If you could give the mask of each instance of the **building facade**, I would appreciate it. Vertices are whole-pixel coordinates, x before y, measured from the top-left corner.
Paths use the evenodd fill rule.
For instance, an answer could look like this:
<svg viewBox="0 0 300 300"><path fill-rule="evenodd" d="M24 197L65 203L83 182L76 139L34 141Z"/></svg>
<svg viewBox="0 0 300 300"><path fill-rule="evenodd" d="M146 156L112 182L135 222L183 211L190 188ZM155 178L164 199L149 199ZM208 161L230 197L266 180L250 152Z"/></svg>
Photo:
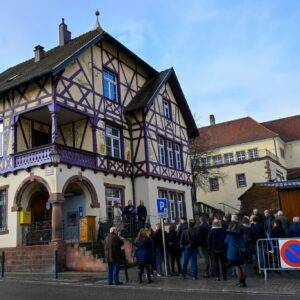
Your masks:
<svg viewBox="0 0 300 300"><path fill-rule="evenodd" d="M31 212L31 224L38 223L48 224L52 242L72 240L78 233L71 228L78 226L80 217L95 216L97 223L112 217L112 207L117 201L123 206L130 200L137 204L143 199L148 210L149 221L153 224L157 221L155 201L158 196L166 196L170 201L169 221L173 222L183 215L192 218L191 188L192 180L188 139L197 136L198 132L192 115L173 69L158 72L99 27L73 39L63 20L59 27L59 45L47 52L40 46L35 47L34 58L0 73L0 248L24 245L24 225L20 225L20 212Z"/></svg>
<svg viewBox="0 0 300 300"><path fill-rule="evenodd" d="M259 123L253 119L249 117L217 124L214 121L214 116L211 116L211 125L199 129L199 136L197 143L201 149L205 149L208 155L204 157L202 163L212 175L217 174L209 178L206 187L197 189L197 200L224 211L235 212L239 211L240 207L240 202L238 198L255 183L259 182L278 181L282 181L288 179L295 179L300 177L300 116L295 116L263 123Z"/></svg>

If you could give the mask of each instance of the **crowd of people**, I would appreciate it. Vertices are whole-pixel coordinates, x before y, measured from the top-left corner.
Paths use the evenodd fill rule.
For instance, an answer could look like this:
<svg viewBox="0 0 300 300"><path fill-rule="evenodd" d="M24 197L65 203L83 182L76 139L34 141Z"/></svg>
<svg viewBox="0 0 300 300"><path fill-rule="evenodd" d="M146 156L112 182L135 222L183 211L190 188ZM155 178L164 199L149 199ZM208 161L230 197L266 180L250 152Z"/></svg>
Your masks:
<svg viewBox="0 0 300 300"><path fill-rule="evenodd" d="M135 248L134 253L138 267L138 279L141 284L145 270L147 279L150 284L155 276L161 276L164 264L166 264L168 272L171 276L180 276L185 280L190 273L195 280L199 278L199 268L198 261L199 253L204 262L203 277L215 277L216 281L227 280L229 274L237 277L237 284L241 287L246 287L246 279L245 264L254 265L257 260L256 245L257 240L265 238L278 238L295 237L300 238L300 224L299 217L294 217L291 225L281 210L274 214L266 209L262 215L255 208L251 216L242 216L226 214L222 216L201 216L199 222L189 221L182 216L179 224L172 224L168 226L168 231L163 232L160 224L156 224L154 231L150 224L145 223L140 229L134 243ZM118 276L118 267L121 258L119 254L123 242L118 233L118 228L114 226L110 230L105 242L105 251L108 264L109 284L120 284ZM166 263L164 261L164 249L163 238L165 239L166 249ZM190 263L190 271L187 270Z"/></svg>

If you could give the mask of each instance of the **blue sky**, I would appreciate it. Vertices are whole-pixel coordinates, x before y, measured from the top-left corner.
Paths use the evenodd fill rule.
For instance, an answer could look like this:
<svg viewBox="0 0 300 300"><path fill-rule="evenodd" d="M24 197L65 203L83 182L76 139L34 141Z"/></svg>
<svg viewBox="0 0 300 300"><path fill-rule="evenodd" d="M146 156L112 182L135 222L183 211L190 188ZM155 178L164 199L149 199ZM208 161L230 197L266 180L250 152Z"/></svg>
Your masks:
<svg viewBox="0 0 300 300"><path fill-rule="evenodd" d="M217 122L224 121L249 115L260 121L284 117L300 113L300 1L286 0L251 0L247 1L239 0L202 0L127 0L95 1L83 0L21 1L1 1L0 20L0 71L32 56L34 46L40 44L49 49L57 45L58 39L58 25L63 16L74 37L93 28L95 21L94 11L97 7L100 11L102 27L149 63L159 70L174 66L193 113L199 126L208 124L208 115L214 112Z"/></svg>

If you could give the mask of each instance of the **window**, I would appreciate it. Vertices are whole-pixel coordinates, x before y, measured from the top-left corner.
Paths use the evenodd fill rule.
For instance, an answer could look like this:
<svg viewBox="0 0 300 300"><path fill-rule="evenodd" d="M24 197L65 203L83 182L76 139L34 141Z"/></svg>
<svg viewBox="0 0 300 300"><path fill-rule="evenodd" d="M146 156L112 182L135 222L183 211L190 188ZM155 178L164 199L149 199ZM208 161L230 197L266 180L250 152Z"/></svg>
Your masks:
<svg viewBox="0 0 300 300"><path fill-rule="evenodd" d="M103 93L105 97L111 100L116 101L118 100L117 91L117 76L113 73L107 70L103 70Z"/></svg>
<svg viewBox="0 0 300 300"><path fill-rule="evenodd" d="M222 159L222 155L216 155L212 157L213 163L215 165L217 165L222 164L223 160Z"/></svg>
<svg viewBox="0 0 300 300"><path fill-rule="evenodd" d="M165 146L165 140L161 137L158 138L158 142L159 158L159 162L163 165L167 164L166 163Z"/></svg>
<svg viewBox="0 0 300 300"><path fill-rule="evenodd" d="M210 166L211 162L211 157L203 157L205 158L201 158L201 164L204 166Z"/></svg>
<svg viewBox="0 0 300 300"><path fill-rule="evenodd" d="M168 166L173 167L174 167L174 161L173 148L173 144L172 142L167 140L166 143L167 150Z"/></svg>
<svg viewBox="0 0 300 300"><path fill-rule="evenodd" d="M6 199L7 191L6 189L4 190L0 190L0 233L7 230L6 218L7 212L7 203Z"/></svg>
<svg viewBox="0 0 300 300"><path fill-rule="evenodd" d="M164 99L163 102L163 114L166 118L171 119L171 106L170 102Z"/></svg>
<svg viewBox="0 0 300 300"><path fill-rule="evenodd" d="M106 149L107 155L113 157L117 158L121 158L121 151L120 136L120 132L119 130L115 128L110 126L106 126Z"/></svg>
<svg viewBox="0 0 300 300"><path fill-rule="evenodd" d="M236 153L237 161L242 161L246 159L246 155L245 151L237 151Z"/></svg>
<svg viewBox="0 0 300 300"><path fill-rule="evenodd" d="M234 162L234 158L233 153L225 153L224 156L224 163L230 163Z"/></svg>
<svg viewBox="0 0 300 300"><path fill-rule="evenodd" d="M219 182L218 178L210 178L209 181L210 187L210 191L218 191L219 189Z"/></svg>
<svg viewBox="0 0 300 300"><path fill-rule="evenodd" d="M114 206L117 202L118 203L122 204L122 190L119 188L110 187L106 187L105 191L107 208L107 216L108 220L112 220L114 216Z"/></svg>
<svg viewBox="0 0 300 300"><path fill-rule="evenodd" d="M4 156L3 155L3 124L1 121L0 126L0 157Z"/></svg>
<svg viewBox="0 0 300 300"><path fill-rule="evenodd" d="M175 160L176 165L176 169L181 170L182 170L182 163L181 146L179 144L175 143L174 144Z"/></svg>
<svg viewBox="0 0 300 300"><path fill-rule="evenodd" d="M280 148L280 154L282 158L285 158L285 152L284 148Z"/></svg>
<svg viewBox="0 0 300 300"><path fill-rule="evenodd" d="M237 186L238 188L241 187L245 187L247 186L246 181L246 179L245 174L237 174L236 177Z"/></svg>
<svg viewBox="0 0 300 300"><path fill-rule="evenodd" d="M252 148L254 149L250 149L249 148L248 153L250 159L258 158L259 154L258 156L258 149L256 148Z"/></svg>
<svg viewBox="0 0 300 300"><path fill-rule="evenodd" d="M173 223L179 220L179 218L186 216L184 193L180 192L167 190L164 189L158 190L158 195L159 197L168 199L169 203L168 218L171 223Z"/></svg>

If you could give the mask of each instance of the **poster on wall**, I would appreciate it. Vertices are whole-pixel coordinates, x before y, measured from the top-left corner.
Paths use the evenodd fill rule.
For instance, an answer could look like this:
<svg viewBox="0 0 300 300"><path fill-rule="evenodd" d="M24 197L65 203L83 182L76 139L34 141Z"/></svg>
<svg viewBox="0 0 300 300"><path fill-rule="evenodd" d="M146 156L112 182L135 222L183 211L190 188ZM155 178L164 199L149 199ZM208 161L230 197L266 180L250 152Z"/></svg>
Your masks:
<svg viewBox="0 0 300 300"><path fill-rule="evenodd" d="M286 239L282 240L279 240L279 246L280 258L281 268L286 269L300 269L300 239Z"/></svg>

